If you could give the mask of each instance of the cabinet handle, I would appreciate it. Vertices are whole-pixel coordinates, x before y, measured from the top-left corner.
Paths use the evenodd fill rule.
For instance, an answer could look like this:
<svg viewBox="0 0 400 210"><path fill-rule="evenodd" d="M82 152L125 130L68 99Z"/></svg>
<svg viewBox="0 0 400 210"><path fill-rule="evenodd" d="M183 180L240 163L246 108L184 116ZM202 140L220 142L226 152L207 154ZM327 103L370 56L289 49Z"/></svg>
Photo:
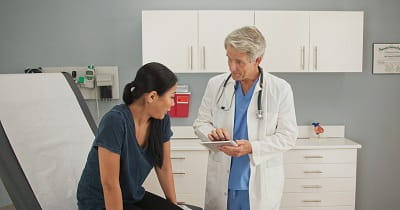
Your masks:
<svg viewBox="0 0 400 210"><path fill-rule="evenodd" d="M189 66L190 70L193 70L193 46L190 46L189 51L189 56L190 54L189 59Z"/></svg>
<svg viewBox="0 0 400 210"><path fill-rule="evenodd" d="M205 71L206 67L206 50L204 45L203 47L203 68Z"/></svg>
<svg viewBox="0 0 400 210"><path fill-rule="evenodd" d="M323 156L315 155L311 155L307 156L305 156L303 157L309 159L318 158L323 158Z"/></svg>
<svg viewBox="0 0 400 210"><path fill-rule="evenodd" d="M171 157L171 159L186 159L186 157L184 156L178 156L174 157Z"/></svg>
<svg viewBox="0 0 400 210"><path fill-rule="evenodd" d="M304 171L304 173L316 173L320 174L324 172L320 171Z"/></svg>
<svg viewBox="0 0 400 210"><path fill-rule="evenodd" d="M174 172L171 174L184 175L187 173L185 172Z"/></svg>
<svg viewBox="0 0 400 210"><path fill-rule="evenodd" d="M303 188L307 189L310 188L322 188L322 186L320 185L303 185Z"/></svg>
<svg viewBox="0 0 400 210"><path fill-rule="evenodd" d="M317 58L318 49L316 45L314 48L314 71L317 71L318 64L317 66L318 62L317 64L317 60L318 56Z"/></svg>
<svg viewBox="0 0 400 210"><path fill-rule="evenodd" d="M301 53L300 60L301 58L300 64L301 70L305 70L305 46L302 46L300 50L301 52Z"/></svg>
<svg viewBox="0 0 400 210"><path fill-rule="evenodd" d="M310 203L319 203L323 201L321 200L303 200L303 202Z"/></svg>

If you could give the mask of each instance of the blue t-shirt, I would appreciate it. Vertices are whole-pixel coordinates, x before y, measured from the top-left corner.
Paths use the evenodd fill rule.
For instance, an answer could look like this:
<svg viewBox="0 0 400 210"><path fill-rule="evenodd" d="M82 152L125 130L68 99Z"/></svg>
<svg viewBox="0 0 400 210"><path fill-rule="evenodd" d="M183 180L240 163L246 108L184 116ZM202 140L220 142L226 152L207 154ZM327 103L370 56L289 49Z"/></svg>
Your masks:
<svg viewBox="0 0 400 210"><path fill-rule="evenodd" d="M142 185L154 165L154 161L149 149L145 148L141 148L137 141L135 133L135 127L131 111L126 104L115 105L107 114L106 112L99 125L98 132L88 156L87 161L78 185L77 197L78 201L78 206L80 210L104 210L105 206L103 193L100 176L98 153L98 146L103 147L110 151L120 155L120 174L119 178L123 201L125 203L134 203L141 200L144 196L145 190ZM162 141L165 142L169 140L172 135L170 119L167 114L161 121L162 135L163 133Z"/></svg>
<svg viewBox="0 0 400 210"><path fill-rule="evenodd" d="M258 78L244 96L241 84L239 81L235 93L235 109L234 122L233 139L238 140L244 139L248 140L247 112L249 104L253 95L254 90L258 80ZM249 185L250 169L250 160L248 155L244 155L240 157L231 157L231 168L229 176L228 188L231 190L248 190Z"/></svg>

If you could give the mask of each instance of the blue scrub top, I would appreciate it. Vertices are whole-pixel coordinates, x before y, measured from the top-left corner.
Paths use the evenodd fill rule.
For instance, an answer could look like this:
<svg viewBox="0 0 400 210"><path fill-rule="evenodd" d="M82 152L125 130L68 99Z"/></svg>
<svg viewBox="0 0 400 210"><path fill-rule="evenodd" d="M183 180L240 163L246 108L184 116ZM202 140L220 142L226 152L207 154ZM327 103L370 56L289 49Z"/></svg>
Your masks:
<svg viewBox="0 0 400 210"><path fill-rule="evenodd" d="M145 190L142 185L154 165L154 161L149 149L145 148L141 148L136 139L134 121L131 113L127 105L123 104L114 107L107 113L103 117L99 125L98 132L88 156L87 161L78 185L77 197L78 201L78 206L80 210L92 210L105 209L104 199L100 176L98 153L98 146L102 147L112 152L120 155L120 175L119 179L124 203L134 203L141 200L145 194ZM165 142L169 140L172 135L170 119L167 114L161 121L162 135L163 133L162 141Z"/></svg>
<svg viewBox="0 0 400 210"><path fill-rule="evenodd" d="M248 140L247 112L249 104L253 95L254 90L258 80L258 78L253 84L249 91L244 96L240 82L237 82L235 93L235 108L233 138L234 140L238 140L243 139ZM249 186L250 168L250 161L248 155L244 155L240 157L231 157L231 168L229 178L228 188L231 190L248 190Z"/></svg>

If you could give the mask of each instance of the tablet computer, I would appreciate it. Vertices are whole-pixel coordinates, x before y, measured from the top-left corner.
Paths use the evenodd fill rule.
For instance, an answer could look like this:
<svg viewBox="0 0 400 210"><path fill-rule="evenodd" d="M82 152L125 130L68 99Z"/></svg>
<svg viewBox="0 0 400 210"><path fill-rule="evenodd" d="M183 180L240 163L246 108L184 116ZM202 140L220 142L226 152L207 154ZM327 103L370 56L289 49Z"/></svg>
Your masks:
<svg viewBox="0 0 400 210"><path fill-rule="evenodd" d="M206 147L211 150L215 151L219 151L218 148L220 146L238 146L236 142L233 140L226 140L222 141L203 141L199 143L203 145Z"/></svg>

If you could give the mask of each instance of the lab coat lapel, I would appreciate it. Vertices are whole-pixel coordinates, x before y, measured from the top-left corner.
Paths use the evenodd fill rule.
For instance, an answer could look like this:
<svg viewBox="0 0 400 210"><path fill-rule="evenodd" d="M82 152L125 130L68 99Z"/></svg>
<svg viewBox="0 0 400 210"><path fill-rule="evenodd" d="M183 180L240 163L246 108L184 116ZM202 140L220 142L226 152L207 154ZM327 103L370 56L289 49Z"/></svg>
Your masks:
<svg viewBox="0 0 400 210"><path fill-rule="evenodd" d="M250 141L251 140L258 139L259 135L259 130L260 120L256 116L258 107L257 106L258 98L258 94L261 89L260 84L259 86L260 80L261 79L259 79L254 89L247 113L247 114L248 136ZM263 89L263 95L261 100L262 104L263 109L264 107L264 102L263 104L264 95L265 91ZM264 113L264 119L265 117L265 111ZM264 83L263 85L265 85L265 82ZM265 81L265 77L264 80Z"/></svg>
<svg viewBox="0 0 400 210"><path fill-rule="evenodd" d="M235 81L231 78L230 78L225 88L222 100L222 104L228 108L230 109L227 111L223 110L220 108L217 109L217 113L214 119L215 119L217 129L218 128L223 128L227 129L227 130L231 136L232 139L233 137L233 127L235 108L235 98L234 94L235 90Z"/></svg>

